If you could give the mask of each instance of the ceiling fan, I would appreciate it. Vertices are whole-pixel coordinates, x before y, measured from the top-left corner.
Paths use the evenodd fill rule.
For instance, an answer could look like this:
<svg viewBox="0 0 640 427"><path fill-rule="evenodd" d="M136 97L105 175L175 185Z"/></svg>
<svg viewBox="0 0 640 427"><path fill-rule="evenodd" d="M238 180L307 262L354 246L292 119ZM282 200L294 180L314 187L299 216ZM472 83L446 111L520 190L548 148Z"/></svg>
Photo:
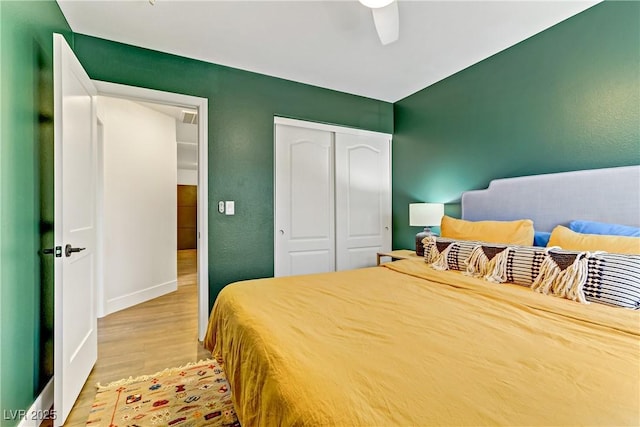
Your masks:
<svg viewBox="0 0 640 427"><path fill-rule="evenodd" d="M376 29L379 37L382 44L385 45L395 42L399 37L399 16L397 0L359 0L360 3L371 9Z"/></svg>

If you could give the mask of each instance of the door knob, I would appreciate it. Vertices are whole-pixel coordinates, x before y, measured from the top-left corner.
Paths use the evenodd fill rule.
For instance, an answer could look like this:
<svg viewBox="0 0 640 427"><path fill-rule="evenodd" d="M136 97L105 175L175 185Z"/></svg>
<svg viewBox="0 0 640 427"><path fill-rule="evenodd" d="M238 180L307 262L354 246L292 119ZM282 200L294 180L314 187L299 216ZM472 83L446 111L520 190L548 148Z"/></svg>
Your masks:
<svg viewBox="0 0 640 427"><path fill-rule="evenodd" d="M279 230L280 234L283 235L285 234L284 230L280 229L282 230Z"/></svg>
<svg viewBox="0 0 640 427"><path fill-rule="evenodd" d="M87 248L75 248L73 247L69 244L68 243L65 247L65 253L66 257L70 257L72 253L75 253L80 252L86 249Z"/></svg>

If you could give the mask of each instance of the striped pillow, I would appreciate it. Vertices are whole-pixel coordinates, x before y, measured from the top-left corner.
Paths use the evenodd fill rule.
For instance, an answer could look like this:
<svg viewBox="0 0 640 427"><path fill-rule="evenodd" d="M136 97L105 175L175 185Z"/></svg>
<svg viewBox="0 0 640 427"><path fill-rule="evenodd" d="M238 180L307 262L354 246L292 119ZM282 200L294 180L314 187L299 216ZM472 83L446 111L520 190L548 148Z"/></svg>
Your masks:
<svg viewBox="0 0 640 427"><path fill-rule="evenodd" d="M540 272L540 268L545 258L545 248L529 246L519 246L515 247L510 247L505 250L504 259L502 262L498 261L491 272L488 273L485 278L489 281L497 283L512 283L524 286L530 286L536 279Z"/></svg>
<svg viewBox="0 0 640 427"><path fill-rule="evenodd" d="M565 251L558 248L547 248L547 254L540 269L540 274L531 286L533 290L543 293L563 297L584 303L594 302L608 305L628 308L636 310L640 309L640 255L631 255L600 252L591 253L587 252Z"/></svg>
<svg viewBox="0 0 640 427"><path fill-rule="evenodd" d="M592 253L587 256L588 274L583 288L587 301L629 308L636 310L640 309L640 255L627 255L608 253Z"/></svg>
<svg viewBox="0 0 640 427"><path fill-rule="evenodd" d="M504 255L509 248L507 245L476 241L462 240L438 237L426 237L423 241L425 249L424 255L425 261L435 269L442 270L456 270L463 271L465 274L477 277L484 277L492 272L496 263L503 259Z"/></svg>
<svg viewBox="0 0 640 427"><path fill-rule="evenodd" d="M483 244L483 242L459 240L439 237L428 237L423 240L425 250L424 255L425 261L435 269L442 270L456 270L465 271L467 268L467 261L476 247Z"/></svg>

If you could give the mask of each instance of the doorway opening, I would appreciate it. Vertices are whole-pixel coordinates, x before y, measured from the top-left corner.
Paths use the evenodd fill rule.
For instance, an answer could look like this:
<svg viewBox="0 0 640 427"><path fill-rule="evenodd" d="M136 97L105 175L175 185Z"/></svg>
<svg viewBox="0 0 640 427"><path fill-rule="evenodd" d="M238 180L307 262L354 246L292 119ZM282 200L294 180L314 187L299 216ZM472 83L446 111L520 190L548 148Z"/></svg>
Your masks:
<svg viewBox="0 0 640 427"><path fill-rule="evenodd" d="M173 162L173 205L164 206L165 210L173 209L172 214L164 215L169 223L173 217L174 228L164 231L174 234L170 250L176 251L184 266L186 262L195 273L193 278L197 285L198 339L203 340L207 325L209 300L208 291L208 191L207 187L208 167L207 159L208 125L208 99L105 82L93 81L100 97L106 97L116 102L130 102L149 111L154 111L174 121L173 149L163 159L158 141L150 141L150 145L142 147L143 152L126 167L134 168L146 159L150 162L159 157L166 163ZM103 275L99 275L97 286L98 313L99 318L116 310L119 302L133 301L137 298L153 297L154 291L160 295L178 284L160 281L157 287L141 291L141 293L122 291L122 298L108 302ZM98 141L98 156L107 155L104 150L104 126L108 126L108 117L101 117L100 102L98 108L98 119L101 123ZM184 204L179 193L182 186L189 187L191 198L197 200L197 205L180 210L179 205ZM108 235L99 236L98 260L105 261L104 252ZM100 223L108 218L98 214L99 230L105 230ZM98 262L98 271L107 272L107 266ZM144 209L156 209L152 198ZM103 187L98 189L98 200L104 198ZM137 254L139 259L152 258L150 254ZM122 215L127 206L121 206L116 215ZM147 177L157 172L146 170ZM180 218L186 211L189 215L187 219ZM108 213L108 207L103 204L103 212ZM122 134L130 129L118 129ZM131 202L139 207L146 204ZM151 191L141 195L150 197ZM104 178L104 170L99 172ZM116 120L113 126L119 126Z"/></svg>

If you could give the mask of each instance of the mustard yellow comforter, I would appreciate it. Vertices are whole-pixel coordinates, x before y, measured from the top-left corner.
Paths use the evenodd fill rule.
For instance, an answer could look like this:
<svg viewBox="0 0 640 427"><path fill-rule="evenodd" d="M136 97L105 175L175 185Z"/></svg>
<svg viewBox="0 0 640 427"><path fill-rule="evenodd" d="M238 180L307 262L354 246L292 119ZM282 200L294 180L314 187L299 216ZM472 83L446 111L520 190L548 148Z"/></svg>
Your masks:
<svg viewBox="0 0 640 427"><path fill-rule="evenodd" d="M320 426L541 425L640 425L640 313L596 304L585 305L531 292L528 288L512 285L498 285L452 272L432 270L423 263L407 260L372 268L334 273L240 282L226 287L220 294L213 309L205 344L222 360L231 385L236 412L243 426Z"/></svg>

